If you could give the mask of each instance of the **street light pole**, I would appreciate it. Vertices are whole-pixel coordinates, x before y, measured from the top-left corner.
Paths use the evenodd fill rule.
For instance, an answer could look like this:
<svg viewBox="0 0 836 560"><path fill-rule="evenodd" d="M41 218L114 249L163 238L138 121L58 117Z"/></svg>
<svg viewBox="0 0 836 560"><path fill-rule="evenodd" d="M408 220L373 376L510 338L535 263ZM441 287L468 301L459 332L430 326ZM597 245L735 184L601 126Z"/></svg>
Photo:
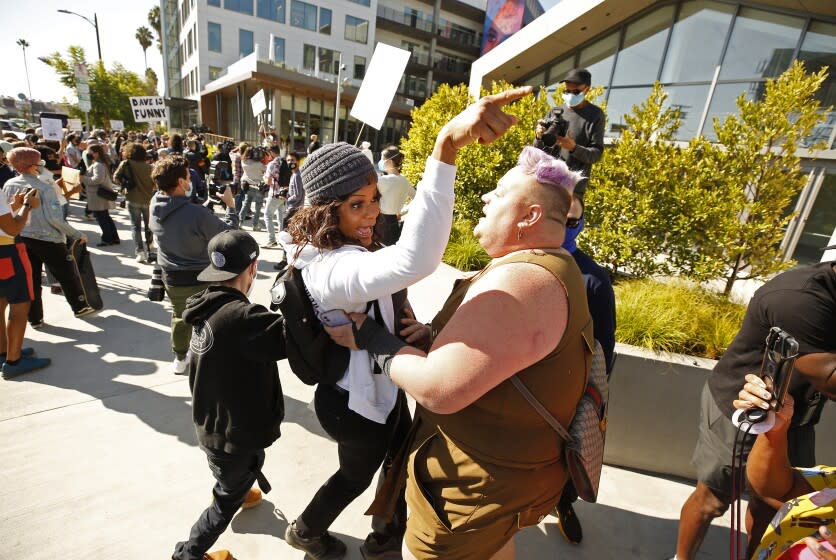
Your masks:
<svg viewBox="0 0 836 560"><path fill-rule="evenodd" d="M97 18L97 14L94 12L94 18L92 21L87 17L77 13L67 10L63 9L59 9L58 12L68 14L75 15L82 18L89 23L95 28L99 61L101 62L102 58L100 42L99 30Z"/></svg>
<svg viewBox="0 0 836 560"><path fill-rule="evenodd" d="M334 124L334 142L338 142L340 114L340 99L342 84L341 74L345 67L342 63L342 54L340 52L338 64L337 87L336 100Z"/></svg>
<svg viewBox="0 0 836 560"><path fill-rule="evenodd" d="M28 89L30 106L30 118L34 120L34 108L32 99L31 84L28 72L28 65L26 57L26 48L30 46L28 42L24 39L18 39L17 44L22 47L23 53L24 63Z"/></svg>

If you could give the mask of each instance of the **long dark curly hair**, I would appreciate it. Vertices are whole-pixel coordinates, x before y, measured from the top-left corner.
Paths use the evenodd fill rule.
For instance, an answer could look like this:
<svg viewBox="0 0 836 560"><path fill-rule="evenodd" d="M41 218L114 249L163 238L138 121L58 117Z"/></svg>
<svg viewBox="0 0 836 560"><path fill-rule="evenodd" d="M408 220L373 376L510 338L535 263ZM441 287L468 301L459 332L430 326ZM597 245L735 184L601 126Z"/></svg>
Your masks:
<svg viewBox="0 0 836 560"><path fill-rule="evenodd" d="M351 195L300 208L289 221L287 229L295 244L301 247L308 243L319 249L332 250L337 249L347 244L361 245L358 240L345 236L339 228L339 222L338 209ZM370 250L376 250L380 245L380 238L376 229L374 228ZM370 182L376 184L377 178L375 173L374 177L370 177Z"/></svg>

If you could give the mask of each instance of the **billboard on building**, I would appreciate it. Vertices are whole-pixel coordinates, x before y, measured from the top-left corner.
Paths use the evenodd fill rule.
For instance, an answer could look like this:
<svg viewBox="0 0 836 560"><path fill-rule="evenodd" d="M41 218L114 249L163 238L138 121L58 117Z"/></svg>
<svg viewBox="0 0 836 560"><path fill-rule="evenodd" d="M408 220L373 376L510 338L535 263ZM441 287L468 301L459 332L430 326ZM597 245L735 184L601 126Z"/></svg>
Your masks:
<svg viewBox="0 0 836 560"><path fill-rule="evenodd" d="M540 0L487 0L486 11L486 17L484 25L481 49L482 56L494 48L523 27L544 13ZM551 4L555 4L554 0L546 0Z"/></svg>

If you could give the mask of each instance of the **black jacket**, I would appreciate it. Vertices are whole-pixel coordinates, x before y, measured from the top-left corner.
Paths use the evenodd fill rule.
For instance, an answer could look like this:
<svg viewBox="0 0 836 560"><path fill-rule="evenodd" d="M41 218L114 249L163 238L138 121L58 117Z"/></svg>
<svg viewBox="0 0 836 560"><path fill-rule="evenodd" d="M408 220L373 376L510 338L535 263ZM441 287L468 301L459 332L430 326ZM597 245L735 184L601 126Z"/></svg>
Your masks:
<svg viewBox="0 0 836 560"><path fill-rule="evenodd" d="M284 338L282 334L283 318L259 305L250 303L244 294L237 290L223 286L214 285L188 299L183 319L193 327L189 379L193 399L193 419L200 445L233 454L269 447L280 435L280 424L284 416L283 395L276 361L286 357Z"/></svg>

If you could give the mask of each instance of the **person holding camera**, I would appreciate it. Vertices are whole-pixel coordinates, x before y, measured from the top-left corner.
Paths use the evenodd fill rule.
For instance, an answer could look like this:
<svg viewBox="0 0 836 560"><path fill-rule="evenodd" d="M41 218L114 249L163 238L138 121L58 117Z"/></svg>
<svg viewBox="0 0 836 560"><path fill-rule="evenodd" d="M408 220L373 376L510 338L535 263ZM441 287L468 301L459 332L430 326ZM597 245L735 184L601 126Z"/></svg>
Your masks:
<svg viewBox="0 0 836 560"><path fill-rule="evenodd" d="M826 262L807 266L800 266L779 274L756 291L747 308L741 329L708 378L701 397L699 433L692 460L698 475L698 485L681 509L676 560L694 560L711 522L727 510L732 500L731 458L738 430L731 420L734 410L733 401L738 397L746 375L761 370L766 339L772 326L778 326L796 339L799 345L799 353L789 391L794 398L794 413L788 429L789 457L793 466L810 467L815 465L815 428L827 399L836 399L836 262ZM769 512L761 513L767 506L760 500L752 499L748 507L754 517L768 517ZM755 438L750 435L744 439L743 457L748 456Z"/></svg>
<svg viewBox="0 0 836 560"><path fill-rule="evenodd" d="M834 517L836 509L836 468L826 466L798 469L792 467L789 457L789 430L794 414L794 399L787 393L780 409L775 411L775 425L768 431L757 436L748 458L746 473L750 488L759 499L771 508L780 512L767 527L770 518L753 520L763 537L750 541L750 551L755 550L747 557L759 560L783 560L788 549L799 551L806 546L814 553L813 557L825 560L836 558L833 535L836 524ZM761 409L766 410L774 409L774 396L764 381L755 374L747 374L745 382L733 404L737 410ZM816 536L816 525L820 526Z"/></svg>
<svg viewBox="0 0 836 560"><path fill-rule="evenodd" d="M585 69L572 69L561 82L565 84L562 106L552 108L543 119L539 120L535 128L534 146L566 162L570 170L582 172L583 178L575 188L575 194L582 200L590 178L592 166L601 159L604 147L605 116L601 108L585 99L591 85L591 73Z"/></svg>
<svg viewBox="0 0 836 560"><path fill-rule="evenodd" d="M182 318L187 298L205 289L207 285L198 279L199 273L210 264L206 249L209 240L224 230L238 228L238 217L234 210L234 201L230 189L225 189L220 198L227 207L227 221L222 220L205 207L191 202L192 187L188 162L182 155L173 155L162 158L154 164L151 175L159 191L151 198L151 230L158 246L157 261L162 271L163 285L172 305L171 332L171 347L174 354L173 372L178 375L185 375L188 364L187 354L192 331Z"/></svg>

